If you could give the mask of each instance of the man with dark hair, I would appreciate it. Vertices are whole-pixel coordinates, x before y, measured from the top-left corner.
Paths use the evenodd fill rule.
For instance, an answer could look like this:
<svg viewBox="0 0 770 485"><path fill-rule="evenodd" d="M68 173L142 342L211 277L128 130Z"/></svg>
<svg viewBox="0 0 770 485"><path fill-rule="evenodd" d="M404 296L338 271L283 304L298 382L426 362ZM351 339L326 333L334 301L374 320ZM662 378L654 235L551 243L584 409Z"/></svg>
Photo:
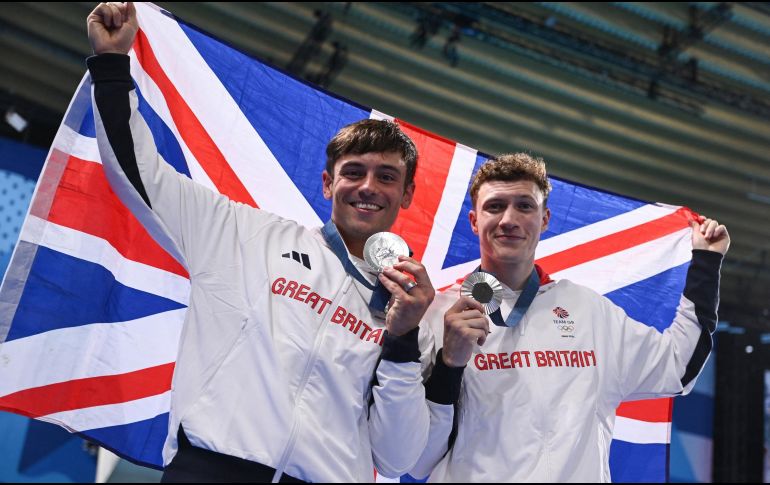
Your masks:
<svg viewBox="0 0 770 485"><path fill-rule="evenodd" d="M191 277L191 297L173 380L168 437L164 446L165 482L226 481L372 481L375 465L382 475L396 476L410 469L426 443L430 416L425 405L418 341L419 323L434 295L426 270L417 260L404 256L378 274L361 259L366 238L390 228L401 209L410 205L415 187L413 181L417 156L413 142L392 122L367 120L344 127L328 146L328 165L322 177L324 196L332 201L332 218L321 230L311 231L290 220L226 199L180 175L159 156L146 122L139 113L127 55L138 29L133 4L102 3L88 17L89 39L96 55L87 60L92 79L95 121L102 162L114 191L158 241L185 264ZM298 256L281 257L287 251Z"/></svg>
<svg viewBox="0 0 770 485"><path fill-rule="evenodd" d="M430 476L431 481L472 482L610 482L609 453L617 405L625 401L689 393L711 350L711 334L716 327L720 264L731 242L725 227L710 219L691 220L693 254L680 304L671 326L662 333L627 316L623 310L592 290L566 280L554 281L534 263L536 247L551 218L546 202L551 189L543 161L520 153L491 159L480 168L472 182L470 224L480 241L481 268L468 277L494 287L501 294L499 313L468 296L461 296L459 284L438 296L426 315L435 335L434 367L425 387L431 410L431 428L428 446L411 474L416 477ZM480 291L476 295L481 302L490 295Z"/></svg>

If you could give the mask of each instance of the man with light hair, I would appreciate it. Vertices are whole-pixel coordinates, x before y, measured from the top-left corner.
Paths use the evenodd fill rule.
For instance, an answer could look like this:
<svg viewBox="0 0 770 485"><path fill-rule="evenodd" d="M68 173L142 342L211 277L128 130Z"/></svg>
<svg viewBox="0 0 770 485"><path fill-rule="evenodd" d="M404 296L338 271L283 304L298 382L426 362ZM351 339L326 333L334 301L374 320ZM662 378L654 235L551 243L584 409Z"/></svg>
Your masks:
<svg viewBox="0 0 770 485"><path fill-rule="evenodd" d="M691 221L693 254L681 300L672 324L662 333L627 316L625 312L602 295L567 280L554 281L533 262L540 235L547 229L551 214L547 202L551 188L543 161L521 153L489 159L476 173L470 190L473 206L469 216L472 230L480 239L481 269L468 277L488 285L473 293L476 298L460 295L460 284L437 296L426 317L436 335L432 374L426 383L426 394L432 414L429 443L411 475L418 477L430 476L431 481L472 482L534 481L539 482L610 482L609 455L616 407L623 401L680 395L690 391L711 350L711 333L716 327L720 265L731 241L725 227L710 219ZM495 286L503 297L497 312L477 300L486 300Z"/></svg>

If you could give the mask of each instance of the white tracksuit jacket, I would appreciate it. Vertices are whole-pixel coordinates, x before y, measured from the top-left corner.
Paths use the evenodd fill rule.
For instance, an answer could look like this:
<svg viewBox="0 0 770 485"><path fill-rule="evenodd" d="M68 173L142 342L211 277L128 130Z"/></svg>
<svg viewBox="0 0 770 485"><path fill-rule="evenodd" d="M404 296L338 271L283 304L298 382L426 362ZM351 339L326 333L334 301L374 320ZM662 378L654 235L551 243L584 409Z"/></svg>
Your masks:
<svg viewBox="0 0 770 485"><path fill-rule="evenodd" d="M539 292L521 322L514 329L490 325L491 332L482 348L477 348L464 370L448 368L441 362L435 366L425 388L432 412L429 444L411 475L419 478L430 474L430 481L471 482L610 482L609 453L617 405L626 401L689 393L711 350L711 333L715 330L721 253L694 250L684 292L671 326L662 333L627 316L623 310L604 297L587 288L567 281L549 282L542 272ZM436 353L443 344L443 313L459 298L459 284L437 297L426 316L435 334ZM501 314L508 315L520 293L506 289ZM440 353L433 360L440 361Z"/></svg>
<svg viewBox="0 0 770 485"><path fill-rule="evenodd" d="M185 265L191 277L192 292L172 385L170 426L163 459L167 465L177 452L176 433L180 423L194 446L257 462L305 481L372 481L375 464L382 475L396 476L411 468L427 441L429 413L426 405L416 331L398 339L384 334L384 321L375 317L368 307L371 292L349 275L318 232L266 212L233 202L181 176L160 157L147 125L139 113L127 56L107 54L88 59L93 82L93 98L99 148L107 176L115 192L159 242Z"/></svg>

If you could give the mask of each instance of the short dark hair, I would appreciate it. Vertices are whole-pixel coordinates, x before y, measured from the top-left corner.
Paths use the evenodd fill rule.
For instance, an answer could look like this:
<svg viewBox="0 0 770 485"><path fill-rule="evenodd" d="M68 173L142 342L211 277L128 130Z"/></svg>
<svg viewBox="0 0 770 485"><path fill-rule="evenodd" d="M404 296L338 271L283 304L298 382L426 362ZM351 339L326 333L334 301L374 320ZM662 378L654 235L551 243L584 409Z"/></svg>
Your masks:
<svg viewBox="0 0 770 485"><path fill-rule="evenodd" d="M525 153L501 154L489 160L480 167L473 179L470 190L473 207L475 207L480 188L483 183L491 181L512 181L525 180L534 182L542 192L544 196L544 205L546 204L552 187L548 179L545 163L541 158L535 158Z"/></svg>
<svg viewBox="0 0 770 485"><path fill-rule="evenodd" d="M358 155L372 152L377 153L395 152L400 154L406 165L405 187L413 182L417 166L417 151L414 143L400 128L397 123L385 120L366 119L345 126L334 136L327 146L326 151L327 156L326 169L330 176L334 177L334 167L339 158L348 154Z"/></svg>

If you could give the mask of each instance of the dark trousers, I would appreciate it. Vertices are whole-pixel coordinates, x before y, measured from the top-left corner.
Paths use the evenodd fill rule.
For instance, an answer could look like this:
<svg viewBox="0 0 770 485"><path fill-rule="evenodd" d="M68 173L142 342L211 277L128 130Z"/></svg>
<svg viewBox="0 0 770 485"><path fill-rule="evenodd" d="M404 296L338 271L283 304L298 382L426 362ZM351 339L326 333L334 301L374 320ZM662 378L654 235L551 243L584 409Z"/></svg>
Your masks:
<svg viewBox="0 0 770 485"><path fill-rule="evenodd" d="M262 464L196 447L191 444L180 424L178 432L178 452L164 471L161 483L211 483L218 482L223 483L246 482L271 482L275 473L275 469ZM303 481L285 474L280 478L280 483L304 483Z"/></svg>

